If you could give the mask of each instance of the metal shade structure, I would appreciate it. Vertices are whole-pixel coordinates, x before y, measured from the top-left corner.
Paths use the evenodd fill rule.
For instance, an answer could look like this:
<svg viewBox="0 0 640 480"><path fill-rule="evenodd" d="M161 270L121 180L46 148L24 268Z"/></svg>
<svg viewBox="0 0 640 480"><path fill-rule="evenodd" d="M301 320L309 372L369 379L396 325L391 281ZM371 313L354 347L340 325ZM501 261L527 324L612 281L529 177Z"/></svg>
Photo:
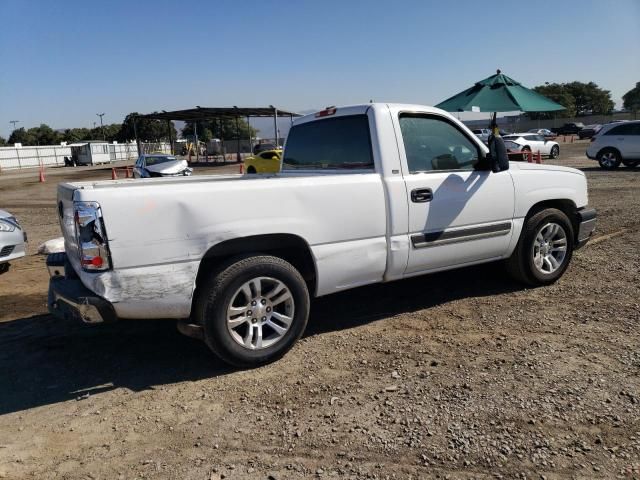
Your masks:
<svg viewBox="0 0 640 480"><path fill-rule="evenodd" d="M523 86L518 82L503 74L498 69L496 74L478 82L470 88L439 103L436 107L451 112L471 111L476 112L506 112L511 111L534 112L544 112L566 110L563 106L534 91Z"/></svg>
<svg viewBox="0 0 640 480"><path fill-rule="evenodd" d="M302 116L299 114L279 109L270 105L269 107L252 107L248 108L234 107L198 107L190 109L171 111L156 112L138 116L138 118L162 120L185 121L209 120L215 118L221 118L226 119L240 117L272 117L276 116L293 117Z"/></svg>
<svg viewBox="0 0 640 480"><path fill-rule="evenodd" d="M159 120L163 120L169 123L172 121L189 121L194 122L196 142L197 144L197 122L207 120L236 119L236 123L238 146L237 158L240 162L240 159L238 120L241 117L247 118L247 123L250 117L273 117L274 121L274 129L276 144L277 146L279 141L278 134L277 121L278 117L288 117L292 120L295 117L301 116L300 114L280 109L271 105L268 107L199 107L182 110L154 112L149 114L140 115L136 116L136 121L140 119ZM197 159L199 155L198 149L195 150ZM137 134L136 132L136 141L138 144Z"/></svg>

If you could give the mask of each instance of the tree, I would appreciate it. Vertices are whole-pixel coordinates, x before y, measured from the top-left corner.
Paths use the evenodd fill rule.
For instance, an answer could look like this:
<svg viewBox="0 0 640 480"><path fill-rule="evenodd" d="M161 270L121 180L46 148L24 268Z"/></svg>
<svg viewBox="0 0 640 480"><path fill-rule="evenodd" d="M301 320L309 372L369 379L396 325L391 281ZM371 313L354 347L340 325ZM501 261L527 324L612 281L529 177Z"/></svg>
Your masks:
<svg viewBox="0 0 640 480"><path fill-rule="evenodd" d="M610 114L615 105L611 98L610 91L602 89L594 82L584 83L575 81L564 85L575 100L576 110L578 115L591 114Z"/></svg>
<svg viewBox="0 0 640 480"><path fill-rule="evenodd" d="M142 141L169 141L169 131L166 120L153 120L138 118L135 130L134 127L134 118L140 114L133 112L126 116L124 121L117 135L116 140L120 142L133 141L136 137L135 132L137 128L138 139ZM177 133L175 126L171 122L171 137L175 140Z"/></svg>
<svg viewBox="0 0 640 480"><path fill-rule="evenodd" d="M7 144L7 142L5 138L0 136L0 146L6 146Z"/></svg>
<svg viewBox="0 0 640 480"><path fill-rule="evenodd" d="M533 90L564 106L567 110L562 114L567 117L573 117L577 115L598 114L610 114L614 107L614 103L611 99L610 91L602 89L594 82L584 83L576 81L568 83L560 84L555 83L536 86ZM553 118L554 113L550 112L540 113L533 112L528 114L531 118Z"/></svg>
<svg viewBox="0 0 640 480"><path fill-rule="evenodd" d="M220 119L201 121L197 122L198 139L206 141L202 135L207 136L207 129L212 136L211 138L215 138L229 140L238 138L237 130L238 130L240 139L248 139L250 134L254 138L259 131L249 125L245 119L238 119L238 127L236 130L236 122L235 118ZM194 122L186 122L182 130L183 137L194 136Z"/></svg>
<svg viewBox="0 0 640 480"><path fill-rule="evenodd" d="M563 106L566 109L560 113L564 116L574 117L576 113L575 99L563 84L552 83L534 87L533 90ZM528 113L529 117L535 119L542 119L553 118L553 116L558 114L558 112L533 112Z"/></svg>
<svg viewBox="0 0 640 480"><path fill-rule="evenodd" d="M622 96L623 102L623 107L626 109L636 113L640 110L640 82L637 82L635 88L630 90Z"/></svg>
<svg viewBox="0 0 640 480"><path fill-rule="evenodd" d="M84 140L88 140L92 139L90 134L90 130L86 128L74 128L70 129L66 129L64 133L62 134L61 141L67 142L69 144L78 142Z"/></svg>
<svg viewBox="0 0 640 480"><path fill-rule="evenodd" d="M22 128L15 129L11 134L7 142L12 145L16 143L20 143L23 145L36 145L37 140L36 140L35 136L31 133L31 129L28 131L25 130L23 126Z"/></svg>

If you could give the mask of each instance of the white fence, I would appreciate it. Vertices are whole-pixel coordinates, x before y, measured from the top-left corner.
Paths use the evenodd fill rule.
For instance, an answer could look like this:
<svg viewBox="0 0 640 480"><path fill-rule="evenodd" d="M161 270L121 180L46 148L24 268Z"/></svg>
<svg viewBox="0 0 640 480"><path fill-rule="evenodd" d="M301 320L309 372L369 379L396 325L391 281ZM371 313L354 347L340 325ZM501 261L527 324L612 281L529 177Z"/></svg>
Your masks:
<svg viewBox="0 0 640 480"><path fill-rule="evenodd" d="M4 170L39 167L41 164L45 166L61 166L65 165L65 157L71 158L71 148L68 146L26 146L24 147L0 147L0 172ZM111 162L134 160L138 158L138 151L136 143L116 143L112 144L108 144L110 157ZM155 152L159 152L170 153L170 145L164 141L160 143L142 143L143 151L148 153Z"/></svg>

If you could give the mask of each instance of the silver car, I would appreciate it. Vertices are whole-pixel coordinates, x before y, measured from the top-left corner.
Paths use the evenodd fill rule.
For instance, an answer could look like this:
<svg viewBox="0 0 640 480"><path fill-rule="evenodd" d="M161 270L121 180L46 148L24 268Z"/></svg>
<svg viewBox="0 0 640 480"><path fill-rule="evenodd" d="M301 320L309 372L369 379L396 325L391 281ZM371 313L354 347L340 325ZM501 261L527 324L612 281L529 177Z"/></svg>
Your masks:
<svg viewBox="0 0 640 480"><path fill-rule="evenodd" d="M26 233L22 229L15 216L3 210L0 210L0 274L9 270L9 262L19 258L25 256L25 243L27 239Z"/></svg>
<svg viewBox="0 0 640 480"><path fill-rule="evenodd" d="M144 154L139 157L134 166L133 171L134 178L166 177L175 176L188 176L192 174L192 169L188 167L187 161L178 159L175 156L163 154Z"/></svg>

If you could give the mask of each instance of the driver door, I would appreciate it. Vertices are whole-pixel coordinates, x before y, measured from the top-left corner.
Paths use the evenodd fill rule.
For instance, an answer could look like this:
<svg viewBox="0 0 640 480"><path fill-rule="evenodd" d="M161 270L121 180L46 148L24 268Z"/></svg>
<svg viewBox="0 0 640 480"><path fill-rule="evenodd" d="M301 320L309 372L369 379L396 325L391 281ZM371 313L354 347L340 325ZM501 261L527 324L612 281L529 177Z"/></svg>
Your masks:
<svg viewBox="0 0 640 480"><path fill-rule="evenodd" d="M477 262L501 258L506 254L511 239L514 205L514 188L512 178L508 171L494 173L488 168L480 168L484 155L477 143L470 138L464 130L446 117L434 114L413 114L401 114L396 119L402 140L399 145L403 166L409 213L408 233L410 244L410 250L405 274L409 275Z"/></svg>

